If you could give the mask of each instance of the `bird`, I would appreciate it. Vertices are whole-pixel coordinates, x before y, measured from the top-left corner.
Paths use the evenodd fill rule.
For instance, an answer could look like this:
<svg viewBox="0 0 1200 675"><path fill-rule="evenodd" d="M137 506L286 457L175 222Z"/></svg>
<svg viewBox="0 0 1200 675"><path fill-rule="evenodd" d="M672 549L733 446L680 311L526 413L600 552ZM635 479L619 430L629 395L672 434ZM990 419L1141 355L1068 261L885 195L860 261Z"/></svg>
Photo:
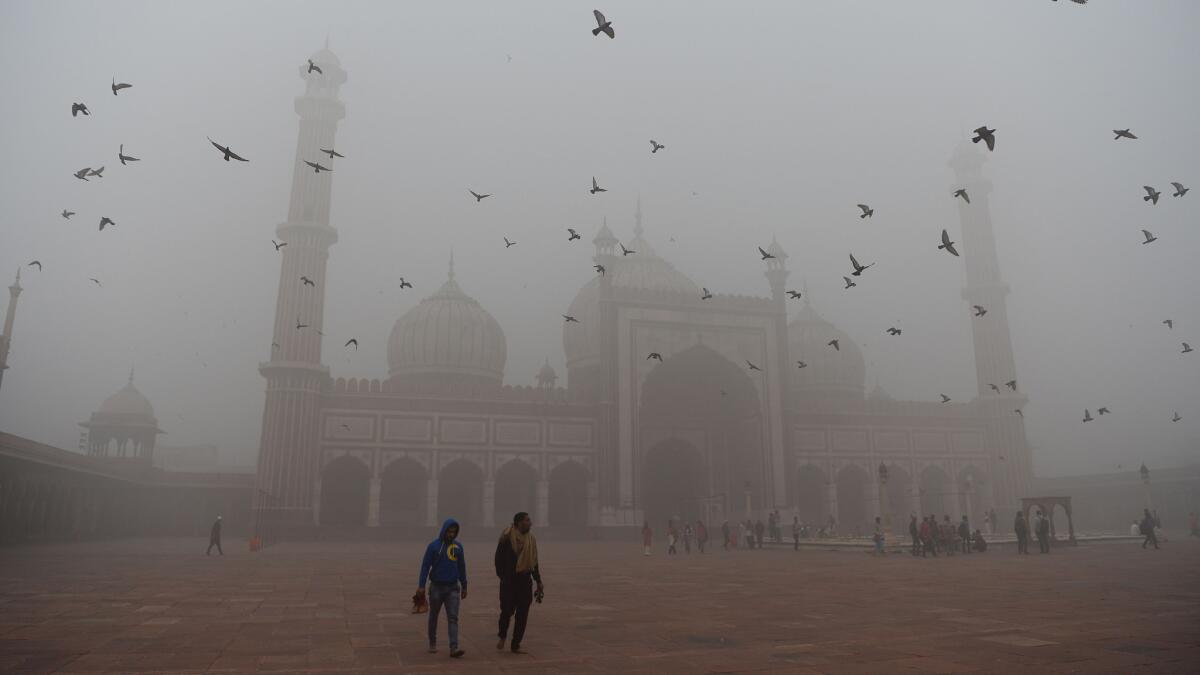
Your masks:
<svg viewBox="0 0 1200 675"><path fill-rule="evenodd" d="M581 238L579 234L572 228L566 228L569 234L568 241L576 240Z"/></svg>
<svg viewBox="0 0 1200 675"><path fill-rule="evenodd" d="M210 138L206 137L214 147L215 147L223 153L223 157L226 162L230 161L231 158L244 162L248 162L248 160L232 152L228 146L223 146L217 143Z"/></svg>
<svg viewBox="0 0 1200 675"><path fill-rule="evenodd" d="M749 360L746 360L749 370L756 370L761 371L761 368L760 368Z"/></svg>
<svg viewBox="0 0 1200 675"><path fill-rule="evenodd" d="M283 247L287 245L287 243L285 242L275 242L274 240L270 240L274 246L276 251L278 251Z"/></svg>
<svg viewBox="0 0 1200 675"><path fill-rule="evenodd" d="M578 319L573 316L563 314L565 315L562 315L566 323L574 322L579 323Z"/></svg>
<svg viewBox="0 0 1200 675"><path fill-rule="evenodd" d="M665 145L657 143L654 139L650 139L650 144L652 145L652 149L651 153L654 154L661 149L665 149Z"/></svg>
<svg viewBox="0 0 1200 675"><path fill-rule="evenodd" d="M974 317L980 317L985 316L988 310L980 305L971 305L974 310Z"/></svg>
<svg viewBox="0 0 1200 675"><path fill-rule="evenodd" d="M975 135L972 139L973 144L984 140L990 152L994 151L995 139L995 129L988 129L985 125L974 130Z"/></svg>
<svg viewBox="0 0 1200 675"><path fill-rule="evenodd" d="M827 344L827 346L832 346L836 351L840 351L840 346L839 339L834 338L830 340Z"/></svg>
<svg viewBox="0 0 1200 675"><path fill-rule="evenodd" d="M73 117L75 117L82 112L86 116L90 116L90 112L85 104L76 102L72 104L71 112Z"/></svg>
<svg viewBox="0 0 1200 675"><path fill-rule="evenodd" d="M328 155L331 160L335 157L344 158L344 156L333 149L327 149L319 148L319 151Z"/></svg>
<svg viewBox="0 0 1200 675"><path fill-rule="evenodd" d="M893 336L898 336L902 334L902 329L894 327L890 327L885 331L889 334Z"/></svg>
<svg viewBox="0 0 1200 675"><path fill-rule="evenodd" d="M348 431L352 431L351 427L347 424L344 423L340 425L340 427Z"/></svg>
<svg viewBox="0 0 1200 675"><path fill-rule="evenodd" d="M310 59L308 59L308 68L307 73L316 72L323 75L323 70L318 66Z"/></svg>
<svg viewBox="0 0 1200 675"><path fill-rule="evenodd" d="M1181 342L1183 348L1181 353L1189 353L1193 351L1192 347L1186 342Z"/></svg>
<svg viewBox="0 0 1200 675"><path fill-rule="evenodd" d="M846 290L857 285L854 281L852 281L849 277L843 276L846 285L845 286L844 290Z"/></svg>
<svg viewBox="0 0 1200 675"><path fill-rule="evenodd" d="M1000 390L998 386L992 383L988 383L989 388L998 393L1000 392Z"/></svg>
<svg viewBox="0 0 1200 675"><path fill-rule="evenodd" d="M64 209L61 214L64 219L70 219L71 215L75 215L75 212Z"/></svg>
<svg viewBox="0 0 1200 675"><path fill-rule="evenodd" d="M1145 229L1142 229L1145 239L1142 243L1143 245L1151 243L1158 239L1149 231Z"/></svg>
<svg viewBox="0 0 1200 675"><path fill-rule="evenodd" d="M1161 193L1151 186L1143 186L1145 191L1147 192L1147 196L1143 197L1143 200L1147 202L1151 202L1155 205L1157 204L1159 197Z"/></svg>
<svg viewBox="0 0 1200 675"><path fill-rule="evenodd" d="M106 226L115 226L115 222L111 219L103 215L99 222L99 231L103 231Z"/></svg>
<svg viewBox="0 0 1200 675"><path fill-rule="evenodd" d="M1100 415L1110 414L1109 408L1105 407L1101 407L1097 409L1097 414Z"/></svg>
<svg viewBox="0 0 1200 675"><path fill-rule="evenodd" d="M504 240L506 249L516 244L518 242L512 241L511 241L505 237L504 236Z"/></svg>
<svg viewBox="0 0 1200 675"><path fill-rule="evenodd" d="M808 365L807 363L801 360L797 360L797 367L800 369L806 368Z"/></svg>
<svg viewBox="0 0 1200 675"><path fill-rule="evenodd" d="M302 324L298 316L297 321L296 328L297 330L308 327L308 324Z"/></svg>
<svg viewBox="0 0 1200 675"><path fill-rule="evenodd" d="M1023 411L1020 409L1014 409L1014 412L1020 416L1023 417Z"/></svg>
<svg viewBox="0 0 1200 675"><path fill-rule="evenodd" d="M404 277L400 277L400 289L407 288L411 288L413 287L411 283L406 281Z"/></svg>
<svg viewBox="0 0 1200 675"><path fill-rule="evenodd" d="M352 338L346 342L344 346L348 346L353 345L356 352L358 349L358 342L356 339Z"/></svg>
<svg viewBox="0 0 1200 675"><path fill-rule="evenodd" d="M864 204L857 204L857 207L861 209L862 213L860 216L860 219L864 219L873 216L873 210L868 205Z"/></svg>
<svg viewBox="0 0 1200 675"><path fill-rule="evenodd" d="M775 257L774 255L767 252L761 247L758 247L758 250L763 261L770 259L774 259Z"/></svg>
<svg viewBox="0 0 1200 675"><path fill-rule="evenodd" d="M1113 140L1119 140L1120 138L1124 138L1136 140L1138 137L1134 134L1133 134L1129 128L1121 130L1114 129L1113 132L1115 135Z"/></svg>
<svg viewBox="0 0 1200 675"><path fill-rule="evenodd" d="M798 299L802 297L801 292L793 290L787 290L787 294L790 299Z"/></svg>
<svg viewBox="0 0 1200 675"><path fill-rule="evenodd" d="M1182 418L1177 411L1173 411L1173 415L1172 420L1173 422L1177 422L1181 420Z"/></svg>
<svg viewBox="0 0 1200 675"><path fill-rule="evenodd" d="M596 264L592 266L596 272L603 276L605 273L606 269L602 264Z"/></svg>
<svg viewBox="0 0 1200 675"><path fill-rule="evenodd" d="M647 357L647 361L652 359L657 360L661 362L663 361L661 354L657 352L651 352Z"/></svg>
<svg viewBox="0 0 1200 675"><path fill-rule="evenodd" d="M1190 189L1177 182L1172 182L1170 183L1177 191L1171 195L1174 197L1181 197L1185 195Z"/></svg>
<svg viewBox="0 0 1200 675"><path fill-rule="evenodd" d="M301 280L303 285L311 286L315 287L315 282L306 276L302 275Z"/></svg>
<svg viewBox="0 0 1200 675"><path fill-rule="evenodd" d="M590 194L595 194L599 192L606 192L607 190L599 187L596 179L593 175L592 180L592 186L590 190Z"/></svg>
<svg viewBox="0 0 1200 675"><path fill-rule="evenodd" d="M603 14L598 10L593 10L594 16L598 25L592 31L593 36L597 36L602 32L608 35L611 39L615 38L615 33L612 26L612 22L607 20Z"/></svg>
<svg viewBox="0 0 1200 675"><path fill-rule="evenodd" d="M272 348L276 348L274 349L280 348L280 347L279 343L275 342L272 342L271 344Z"/></svg>
<svg viewBox="0 0 1200 675"><path fill-rule="evenodd" d="M88 176L94 176L98 177L103 178L103 172L106 167L102 166L98 169L90 170L89 169Z"/></svg>
<svg viewBox="0 0 1200 675"><path fill-rule="evenodd" d="M315 173L319 174L322 170L328 172L332 170L322 165L310 161L304 160L304 163L313 168Z"/></svg>
<svg viewBox="0 0 1200 675"><path fill-rule="evenodd" d="M140 161L140 159L132 156L124 155L123 150L123 144L121 144L119 148L119 153L118 157L122 165L126 165L126 162L133 162Z"/></svg>
<svg viewBox="0 0 1200 675"><path fill-rule="evenodd" d="M1167 319L1162 321L1162 323L1168 327L1169 329L1173 329L1173 320L1171 319Z"/></svg>
<svg viewBox="0 0 1200 675"><path fill-rule="evenodd" d="M942 244L937 247L940 250L945 250L949 253L957 257L960 257L955 247L955 242L950 240L947 230L943 229L941 236Z"/></svg>
<svg viewBox="0 0 1200 675"><path fill-rule="evenodd" d="M947 403L951 401L952 399L943 393L939 394L942 400L940 401L943 403Z"/></svg>
<svg viewBox="0 0 1200 675"><path fill-rule="evenodd" d="M960 188L953 193L952 197L960 197L968 204L970 203L970 199L966 189L964 188Z"/></svg>
<svg viewBox="0 0 1200 675"><path fill-rule="evenodd" d="M630 254L636 253L636 250L631 249L627 249L622 243L618 242L622 252L622 256L626 256Z"/></svg>
<svg viewBox="0 0 1200 675"><path fill-rule="evenodd" d="M81 180L88 181L87 176L91 170L90 167L86 167L78 171L73 174L76 178Z"/></svg>
<svg viewBox="0 0 1200 675"><path fill-rule="evenodd" d="M1006 382L1005 385L1013 391L1015 392L1017 389L1017 384L1015 379Z"/></svg>
<svg viewBox="0 0 1200 675"><path fill-rule="evenodd" d="M702 294L701 299L704 300L711 299L713 296L706 287L702 287Z"/></svg>
<svg viewBox="0 0 1200 675"><path fill-rule="evenodd" d="M1085 423L1091 421L1095 420L1094 419L1091 415L1089 410L1085 409L1085 415L1082 421Z"/></svg>
<svg viewBox="0 0 1200 675"><path fill-rule="evenodd" d="M871 267L875 265L875 263L872 263L865 266L860 265L853 255L854 254L849 255L853 268L854 266L854 272L852 272L852 276L861 276L862 272Z"/></svg>
<svg viewBox="0 0 1200 675"><path fill-rule="evenodd" d="M42 271L42 263L38 260L34 260L30 262L25 266L35 266L38 268L39 272Z"/></svg>
<svg viewBox="0 0 1200 675"><path fill-rule="evenodd" d="M111 87L113 95L116 96L119 90L130 88L133 86L127 83L115 83L115 76L112 81Z"/></svg>
<svg viewBox="0 0 1200 675"><path fill-rule="evenodd" d="M469 190L469 193L477 199L477 203L488 197L492 195L488 194L482 194L476 193L472 190Z"/></svg>
<svg viewBox="0 0 1200 675"><path fill-rule="evenodd" d="M102 287L101 283L98 279L94 278L89 278L90 281L94 282L97 286Z"/></svg>

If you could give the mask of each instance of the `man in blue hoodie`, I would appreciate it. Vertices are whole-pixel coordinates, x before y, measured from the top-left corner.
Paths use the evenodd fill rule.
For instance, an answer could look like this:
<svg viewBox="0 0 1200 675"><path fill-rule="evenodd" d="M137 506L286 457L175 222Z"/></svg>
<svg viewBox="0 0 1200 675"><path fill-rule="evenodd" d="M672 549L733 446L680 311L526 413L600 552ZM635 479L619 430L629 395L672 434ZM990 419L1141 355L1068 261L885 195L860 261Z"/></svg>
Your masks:
<svg viewBox="0 0 1200 675"><path fill-rule="evenodd" d="M426 589L426 581L430 580L428 624L429 653L436 653L438 615L443 605L446 607L450 652L450 656L457 659L465 653L459 648L458 624L459 602L467 597L467 581L464 548L456 539L460 528L456 519L448 518L442 525L439 537L427 546L422 562L417 593L424 596Z"/></svg>

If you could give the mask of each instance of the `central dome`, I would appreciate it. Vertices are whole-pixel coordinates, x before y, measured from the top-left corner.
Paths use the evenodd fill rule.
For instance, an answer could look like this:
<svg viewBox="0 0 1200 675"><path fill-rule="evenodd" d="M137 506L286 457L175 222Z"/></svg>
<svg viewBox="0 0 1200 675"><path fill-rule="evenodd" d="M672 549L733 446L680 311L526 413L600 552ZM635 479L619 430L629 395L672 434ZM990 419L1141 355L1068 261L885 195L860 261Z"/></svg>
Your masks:
<svg viewBox="0 0 1200 675"><path fill-rule="evenodd" d="M821 398L864 399L865 381L865 364L861 350L845 333L824 319L806 302L796 317L788 324L788 344L791 361L806 361L807 367L803 369L794 366L789 368L789 381L793 394L800 398L812 397ZM838 349L834 349L828 342L838 339Z"/></svg>
<svg viewBox="0 0 1200 675"><path fill-rule="evenodd" d="M149 401L133 384L133 375L131 370L128 383L124 387L108 397L102 402L97 412L106 415L115 415L144 418L153 421L155 417L154 411Z"/></svg>
<svg viewBox="0 0 1200 675"><path fill-rule="evenodd" d="M506 360L506 340L498 321L475 300L464 293L454 279L452 260L448 279L439 289L396 321L390 335L388 349L389 375L407 380L448 381L501 384Z"/></svg>

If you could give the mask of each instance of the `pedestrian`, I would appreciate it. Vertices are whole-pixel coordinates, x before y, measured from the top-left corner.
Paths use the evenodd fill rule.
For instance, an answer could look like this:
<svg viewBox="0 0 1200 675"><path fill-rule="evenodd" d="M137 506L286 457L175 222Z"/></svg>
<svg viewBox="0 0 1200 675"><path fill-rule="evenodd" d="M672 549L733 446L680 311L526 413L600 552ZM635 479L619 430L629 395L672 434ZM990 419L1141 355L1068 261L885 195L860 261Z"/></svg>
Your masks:
<svg viewBox="0 0 1200 675"><path fill-rule="evenodd" d="M1037 521L1035 531L1039 544L1040 553L1046 554L1050 552L1050 544L1049 540L1050 534L1050 520L1039 510L1037 513Z"/></svg>
<svg viewBox="0 0 1200 675"><path fill-rule="evenodd" d="M758 549L762 549L765 527L763 521L759 518L754 525L754 536Z"/></svg>
<svg viewBox="0 0 1200 675"><path fill-rule="evenodd" d="M221 545L222 516L218 515L211 528L210 533L210 539L208 547L206 551L206 556L210 554L213 547L215 546L218 550L219 554L223 556L223 551Z"/></svg>
<svg viewBox="0 0 1200 675"><path fill-rule="evenodd" d="M1190 535L1194 537L1200 537L1200 519L1195 512L1189 512L1189 523Z"/></svg>
<svg viewBox="0 0 1200 675"><path fill-rule="evenodd" d="M801 527L798 516L794 516L792 527L792 534L794 542L794 551L798 551L798 547L801 531Z"/></svg>
<svg viewBox="0 0 1200 675"><path fill-rule="evenodd" d="M1018 550L1018 554L1028 554L1028 543L1029 533L1028 524L1025 519L1024 515L1022 511L1017 511L1014 521L1014 530L1017 540Z"/></svg>
<svg viewBox="0 0 1200 675"><path fill-rule="evenodd" d="M512 524L501 533L495 555L495 568L500 581L500 600L501 608L497 649L502 650L505 645L510 619L516 614L509 651L516 654L524 653L521 647L525 632L530 606L535 598L540 603L544 596L544 587L540 573L537 542L531 530L532 523L528 512L519 512L514 515ZM532 587L536 582L536 592Z"/></svg>
<svg viewBox="0 0 1200 675"><path fill-rule="evenodd" d="M875 517L873 540L875 547L875 554L881 556L885 554L884 547L885 540L884 531L880 517Z"/></svg>
<svg viewBox="0 0 1200 675"><path fill-rule="evenodd" d="M696 524L696 539L699 553L703 555L708 539L708 533L707 528L703 521L698 520Z"/></svg>
<svg viewBox="0 0 1200 675"><path fill-rule="evenodd" d="M915 558L920 550L920 529L917 522L917 518L915 514L910 514L909 533L912 541L911 548L911 555Z"/></svg>
<svg viewBox="0 0 1200 675"><path fill-rule="evenodd" d="M673 520L668 520L667 533L668 555L673 555L677 554L676 544L677 542L678 534L675 528Z"/></svg>
<svg viewBox="0 0 1200 675"><path fill-rule="evenodd" d="M690 522L685 522L683 530L683 538L685 550L685 553L690 555L691 549L691 545L694 534Z"/></svg>
<svg viewBox="0 0 1200 675"><path fill-rule="evenodd" d="M644 520L642 531L643 546L644 552L644 556L648 556L651 555L652 546L653 532L647 521Z"/></svg>
<svg viewBox="0 0 1200 675"><path fill-rule="evenodd" d="M923 518L919 530L919 534L922 544L922 548L921 553L922 557L926 557L928 553L932 552L933 556L937 558L937 554L933 539L933 529L928 518Z"/></svg>
<svg viewBox="0 0 1200 675"><path fill-rule="evenodd" d="M754 549L754 528L751 520L747 519L745 525L744 535L748 550Z"/></svg>
<svg viewBox="0 0 1200 675"><path fill-rule="evenodd" d="M731 530L727 519L724 519L722 525L722 534L723 548L726 552L729 550L731 537ZM736 539L733 543L736 548Z"/></svg>
<svg viewBox="0 0 1200 675"><path fill-rule="evenodd" d="M971 545L972 533L969 524L967 515L963 515L958 528L958 535L960 539L961 548L963 553L971 553L972 549Z"/></svg>
<svg viewBox="0 0 1200 675"><path fill-rule="evenodd" d="M951 522L948 514L944 514L944 519L940 527L943 550L947 556L953 556L957 551L958 547L956 530L954 526Z"/></svg>
<svg viewBox="0 0 1200 675"><path fill-rule="evenodd" d="M1155 523L1154 518L1148 509L1144 509L1144 517L1141 523L1141 534L1145 536L1142 546L1144 550L1148 543L1153 543L1157 551L1159 547L1155 531Z"/></svg>
<svg viewBox="0 0 1200 675"><path fill-rule="evenodd" d="M458 522L452 518L447 518L442 525L438 538L427 545L422 561L417 594L423 597L426 593L426 583L429 582L428 640L428 653L437 653L437 637L438 617L442 606L446 608L450 653L451 658L460 658L465 652L459 648L459 601L467 598L467 579L464 547L457 540L460 530Z"/></svg>

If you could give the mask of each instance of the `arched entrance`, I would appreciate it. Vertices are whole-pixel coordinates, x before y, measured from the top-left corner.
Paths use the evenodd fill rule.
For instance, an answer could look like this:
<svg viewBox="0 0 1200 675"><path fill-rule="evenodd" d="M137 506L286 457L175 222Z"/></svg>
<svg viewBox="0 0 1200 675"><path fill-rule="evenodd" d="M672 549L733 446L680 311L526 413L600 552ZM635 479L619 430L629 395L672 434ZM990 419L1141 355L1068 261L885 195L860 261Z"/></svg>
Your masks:
<svg viewBox="0 0 1200 675"><path fill-rule="evenodd" d="M322 470L320 502L320 522L322 526L362 526L366 524L368 505L370 470L361 460L350 455L344 455L332 461Z"/></svg>
<svg viewBox="0 0 1200 675"><path fill-rule="evenodd" d="M549 510L548 517L552 527L575 529L588 526L588 484L590 479L589 472L576 461L563 461L551 471L549 479Z"/></svg>
<svg viewBox="0 0 1200 675"><path fill-rule="evenodd" d="M865 470L856 465L849 465L840 470L837 475L838 530L841 534L862 535L872 530L868 524L873 516L869 511L868 504L872 496L870 478Z"/></svg>
<svg viewBox="0 0 1200 675"><path fill-rule="evenodd" d="M532 514L536 512L537 471L525 462L518 460L510 460L496 471L494 485L495 523L500 526L510 524L515 513L522 511Z"/></svg>
<svg viewBox="0 0 1200 675"><path fill-rule="evenodd" d="M380 489L379 520L381 525L421 525L425 524L427 472L418 462L408 458L400 458L389 463L382 474Z"/></svg>
<svg viewBox="0 0 1200 675"><path fill-rule="evenodd" d="M483 473L477 465L462 458L452 462L442 469L439 475L438 492L438 511L437 524L439 525L447 518L454 518L463 525L482 525Z"/></svg>
<svg viewBox="0 0 1200 675"><path fill-rule="evenodd" d="M672 439L658 444L647 453L642 472L642 502L645 516L655 528L664 527L668 519L679 518L686 520L694 520L707 517L702 508L702 501L709 493L707 487L707 468L701 455L690 443L676 439Z"/></svg>
<svg viewBox="0 0 1200 675"><path fill-rule="evenodd" d="M940 523L945 515L949 515L951 484L947 475L941 468L935 465L930 465L921 472L919 488L920 496L921 515L936 515Z"/></svg>
<svg viewBox="0 0 1200 675"><path fill-rule="evenodd" d="M797 479L796 488L796 505L801 521L816 528L823 526L827 523L828 516L827 479L824 473L814 465L809 464L800 468Z"/></svg>

